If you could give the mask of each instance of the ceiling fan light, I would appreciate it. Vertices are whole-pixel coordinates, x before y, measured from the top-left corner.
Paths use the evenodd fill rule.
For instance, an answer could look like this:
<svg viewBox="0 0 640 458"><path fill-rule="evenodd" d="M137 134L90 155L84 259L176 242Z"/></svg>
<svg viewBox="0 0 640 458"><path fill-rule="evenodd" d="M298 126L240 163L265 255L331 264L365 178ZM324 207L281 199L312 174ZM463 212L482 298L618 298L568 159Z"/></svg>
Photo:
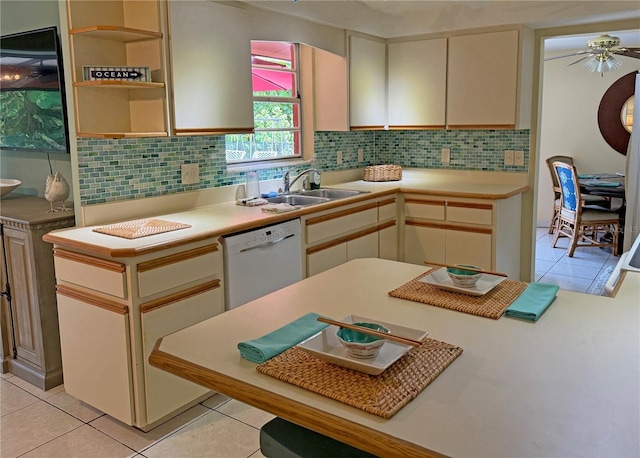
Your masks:
<svg viewBox="0 0 640 458"><path fill-rule="evenodd" d="M597 55L592 58L585 61L583 65L588 71L592 73L596 72L602 74L609 71L614 71L622 65L622 62L617 59L609 54L600 54L602 55Z"/></svg>
<svg viewBox="0 0 640 458"><path fill-rule="evenodd" d="M622 66L622 62L614 57L610 55L608 59L604 61L604 65L608 69L604 71L613 71Z"/></svg>

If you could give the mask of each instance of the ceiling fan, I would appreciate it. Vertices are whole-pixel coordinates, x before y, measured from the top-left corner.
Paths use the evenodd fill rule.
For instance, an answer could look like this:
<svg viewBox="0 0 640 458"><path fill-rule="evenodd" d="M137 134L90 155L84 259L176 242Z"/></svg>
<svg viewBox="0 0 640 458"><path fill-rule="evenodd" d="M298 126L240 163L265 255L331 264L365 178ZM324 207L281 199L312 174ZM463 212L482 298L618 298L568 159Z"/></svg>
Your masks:
<svg viewBox="0 0 640 458"><path fill-rule="evenodd" d="M578 51L571 54L553 57L545 59L546 61L575 56L582 56L581 58L567 65L573 65L584 61L584 65L590 73L597 72L601 74L608 71L613 71L621 66L622 62L613 56L616 55L640 59L640 48L634 47L635 48L620 47L620 38L604 34L592 39L587 40L587 45L588 49Z"/></svg>

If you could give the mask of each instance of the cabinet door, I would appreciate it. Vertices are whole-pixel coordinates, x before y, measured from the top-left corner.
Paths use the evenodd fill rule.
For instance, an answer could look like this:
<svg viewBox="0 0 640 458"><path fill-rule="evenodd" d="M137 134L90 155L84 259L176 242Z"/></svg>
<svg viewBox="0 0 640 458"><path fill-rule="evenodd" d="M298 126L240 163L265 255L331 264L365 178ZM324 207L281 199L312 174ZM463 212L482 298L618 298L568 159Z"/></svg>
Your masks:
<svg viewBox="0 0 640 458"><path fill-rule="evenodd" d="M445 124L447 43L446 38L439 39L394 43L388 44L388 122L389 128L444 128Z"/></svg>
<svg viewBox="0 0 640 458"><path fill-rule="evenodd" d="M398 260L398 227L394 221L387 225L381 227L378 233L378 255L380 259Z"/></svg>
<svg viewBox="0 0 640 458"><path fill-rule="evenodd" d="M519 37L518 30L450 37L449 41L447 99L447 123L449 128L490 127L515 128L516 119Z"/></svg>
<svg viewBox="0 0 640 458"><path fill-rule="evenodd" d="M307 277L311 276L337 266L343 264L348 261L347 254L347 243L346 238L316 247L307 250Z"/></svg>
<svg viewBox="0 0 640 458"><path fill-rule="evenodd" d="M213 2L185 1L170 1L169 5L171 58L174 126L176 134L253 131L253 99L251 73L250 21L245 10Z"/></svg>
<svg viewBox="0 0 640 458"><path fill-rule="evenodd" d="M448 229L446 232L446 254L445 259L447 264L461 264L474 265L482 268L486 270L492 270L492 236L490 232L477 232L473 231Z"/></svg>
<svg viewBox="0 0 640 458"><path fill-rule="evenodd" d="M382 129L386 123L386 44L359 37L353 36L350 38L349 93L350 125L352 129Z"/></svg>
<svg viewBox="0 0 640 458"><path fill-rule="evenodd" d="M420 223L414 223L406 221L405 228L404 261L410 263L421 265L426 261L442 263L446 263L446 253L445 248L446 238L444 229Z"/></svg>
<svg viewBox="0 0 640 458"><path fill-rule="evenodd" d="M4 246L6 251L8 272L8 279L11 286L13 333L9 333L9 339L15 336L15 342L18 358L29 362L38 367L42 366L42 341L40 321L40 314L38 308L36 284L36 279L33 274L34 270L32 250L28 233L6 228L4 238Z"/></svg>
<svg viewBox="0 0 640 458"><path fill-rule="evenodd" d="M146 303L141 305L141 323L143 335L147 424L151 424L183 406L206 394L208 389L157 368L150 366L148 362L151 352L159 339L164 336L217 315L224 312L224 300L220 282L216 280L167 297Z"/></svg>
<svg viewBox="0 0 640 458"><path fill-rule="evenodd" d="M349 238L347 244L347 260L351 260L361 258L378 258L378 233L377 228L373 228L369 233L363 234Z"/></svg>
<svg viewBox="0 0 640 458"><path fill-rule="evenodd" d="M129 333L128 308L123 305L65 285L58 285L57 295L65 390L69 394L121 421L129 425L134 425L133 390Z"/></svg>
<svg viewBox="0 0 640 458"><path fill-rule="evenodd" d="M346 58L320 49L314 48L313 53L314 83L314 103L315 109L314 122L316 131L348 131L348 85L347 78L348 72Z"/></svg>

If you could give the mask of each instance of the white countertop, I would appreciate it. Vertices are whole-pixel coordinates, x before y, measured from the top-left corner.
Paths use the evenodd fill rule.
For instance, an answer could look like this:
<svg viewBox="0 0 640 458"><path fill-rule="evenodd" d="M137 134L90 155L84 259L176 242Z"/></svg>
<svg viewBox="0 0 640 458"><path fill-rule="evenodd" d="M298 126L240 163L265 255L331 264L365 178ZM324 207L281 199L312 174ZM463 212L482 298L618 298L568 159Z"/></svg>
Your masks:
<svg viewBox="0 0 640 458"><path fill-rule="evenodd" d="M209 204L174 212L154 214L154 218L183 223L192 227L132 240L94 232L93 228L103 226L99 225L73 228L55 231L45 236L45 241L59 245L80 248L86 252L113 257L129 257L156 250L169 244L182 244L275 223L303 215L398 192L412 192L433 195L488 199L492 200L503 199L526 191L528 187L508 178L503 180L495 179L496 174L482 174L467 172L437 173L433 171L404 171L402 180L387 182L370 182L359 180L336 183L330 186L369 192L350 198L342 199L281 214L269 214L261 211L260 207L245 207L236 205L235 201Z"/></svg>
<svg viewBox="0 0 640 458"><path fill-rule="evenodd" d="M616 456L640 456L640 308L638 304L640 274L628 271L615 299L560 290L556 300L536 324L504 317L494 320L391 297L386 293L423 273L426 267L376 259L358 259L317 275L218 316L163 338L158 350L170 356L173 369L220 392L322 432L376 452L384 443L396 451L396 456L428 456L428 450L451 456L521 457ZM309 312L315 312L338 319L351 313L428 331L430 337L462 347L464 353L413 400L388 421L257 372L254 364L241 358L236 347L238 342L259 337Z"/></svg>

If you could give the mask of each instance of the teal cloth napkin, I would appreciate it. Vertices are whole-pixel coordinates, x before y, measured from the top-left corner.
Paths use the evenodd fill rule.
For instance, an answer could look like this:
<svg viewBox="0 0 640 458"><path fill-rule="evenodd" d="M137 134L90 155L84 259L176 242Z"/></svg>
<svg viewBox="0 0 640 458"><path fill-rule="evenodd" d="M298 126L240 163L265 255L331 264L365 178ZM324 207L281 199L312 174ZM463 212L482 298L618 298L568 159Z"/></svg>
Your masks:
<svg viewBox="0 0 640 458"><path fill-rule="evenodd" d="M309 313L292 322L265 335L254 340L240 342L237 346L242 357L250 361L257 363L262 363L321 331L328 326L328 324L317 321L318 314L314 313Z"/></svg>
<svg viewBox="0 0 640 458"><path fill-rule="evenodd" d="M579 174L577 175L579 179L587 179L596 178L596 176L591 174Z"/></svg>
<svg viewBox="0 0 640 458"><path fill-rule="evenodd" d="M613 182L601 181L595 183L589 184L589 186L604 187L616 187L620 186L620 183L618 182Z"/></svg>
<svg viewBox="0 0 640 458"><path fill-rule="evenodd" d="M517 318L536 322L547 309L555 299L559 286L550 284L540 283L530 283L520 296L505 310L505 316Z"/></svg>

